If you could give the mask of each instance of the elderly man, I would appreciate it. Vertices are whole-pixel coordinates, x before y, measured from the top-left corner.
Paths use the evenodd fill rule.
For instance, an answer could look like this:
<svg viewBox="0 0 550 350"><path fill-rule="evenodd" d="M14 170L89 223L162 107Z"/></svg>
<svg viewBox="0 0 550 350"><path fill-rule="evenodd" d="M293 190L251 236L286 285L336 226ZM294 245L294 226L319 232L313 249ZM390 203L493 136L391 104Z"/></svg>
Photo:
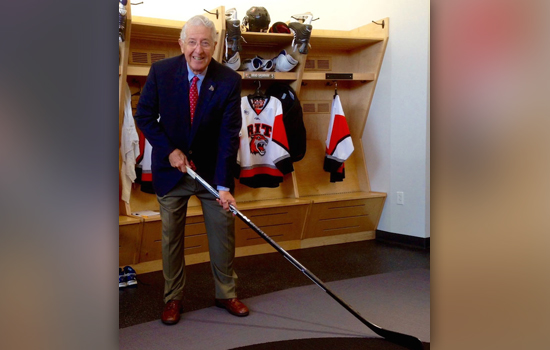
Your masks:
<svg viewBox="0 0 550 350"><path fill-rule="evenodd" d="M164 295L165 305L161 319L164 324L175 324L179 321L182 310L183 287L185 283L184 234L187 205L190 195L197 195L202 206L209 243L211 267L215 284L215 304L237 316L247 316L249 312L247 307L237 299L235 288L237 276L233 269L235 246L234 218L229 209L229 205L237 206L233 196L234 186L233 168L237 157L242 120L240 107L241 99L241 78L239 74L212 59L216 43L216 30L213 22L203 16L195 16L185 23L178 41L183 55L155 62L151 67L146 83L143 88L135 116L136 124L152 146L152 166L153 184L160 207L162 226L162 242L163 272L165 280ZM195 169L198 174L218 189L220 196L219 201L185 172L187 166Z"/></svg>

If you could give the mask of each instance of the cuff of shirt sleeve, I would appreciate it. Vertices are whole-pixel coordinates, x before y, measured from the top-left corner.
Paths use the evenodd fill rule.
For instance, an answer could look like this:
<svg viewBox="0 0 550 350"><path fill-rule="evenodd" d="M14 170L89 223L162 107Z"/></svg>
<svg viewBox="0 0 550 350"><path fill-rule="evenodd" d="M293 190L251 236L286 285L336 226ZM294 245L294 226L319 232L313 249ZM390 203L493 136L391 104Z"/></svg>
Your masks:
<svg viewBox="0 0 550 350"><path fill-rule="evenodd" d="M221 186L217 186L217 190L220 191L230 191L230 189L226 187Z"/></svg>

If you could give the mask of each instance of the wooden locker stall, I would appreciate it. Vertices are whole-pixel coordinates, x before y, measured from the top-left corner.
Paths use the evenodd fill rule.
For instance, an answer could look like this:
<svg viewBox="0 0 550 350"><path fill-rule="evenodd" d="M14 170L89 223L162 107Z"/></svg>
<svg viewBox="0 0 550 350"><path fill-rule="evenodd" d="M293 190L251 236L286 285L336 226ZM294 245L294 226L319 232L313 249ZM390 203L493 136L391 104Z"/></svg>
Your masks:
<svg viewBox="0 0 550 350"><path fill-rule="evenodd" d="M303 159L294 163L294 172L286 175L278 188L249 188L236 181L235 195L239 209L285 249L294 249L368 239L373 239L387 194L371 190L362 142L362 137L388 40L389 18L384 18L384 27L373 22L350 31L312 29L309 54L301 54L292 48L293 34L243 32L243 49L240 54L242 60L258 56L268 59L276 56L284 49L299 62L291 72L241 72L243 96L253 93L260 83L262 92L275 82L286 82L296 91L302 104L304 120L307 132L307 150ZM177 41L184 22L137 17L131 20L131 36L124 69L129 83L144 84L150 65L154 60L182 54ZM332 101L336 86L338 91L349 127L355 150L345 163L346 175L342 182L331 183L329 174L322 169ZM188 262L208 261L207 241L203 232L199 232L202 215L199 201L193 197L190 201L186 235L189 239ZM160 218L142 220L143 229L142 240L138 254L140 263L154 263L154 269L160 267ZM240 221L236 219L236 243L238 256L275 251ZM141 192L138 185L134 185L129 205L121 201L120 215L127 216L136 211L147 210L159 210L156 196ZM225 23L225 7L220 7L205 14L216 23L218 30L218 43L213 58L221 62L224 51Z"/></svg>

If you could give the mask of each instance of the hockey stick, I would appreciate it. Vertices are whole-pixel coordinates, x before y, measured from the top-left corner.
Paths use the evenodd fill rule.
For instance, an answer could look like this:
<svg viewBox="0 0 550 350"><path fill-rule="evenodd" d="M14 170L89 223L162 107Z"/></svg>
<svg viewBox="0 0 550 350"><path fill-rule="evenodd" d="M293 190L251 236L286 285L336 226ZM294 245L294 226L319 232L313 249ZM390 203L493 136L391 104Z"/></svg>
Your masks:
<svg viewBox="0 0 550 350"><path fill-rule="evenodd" d="M253 230L275 249L279 252L291 263L303 273L318 286L375 333L389 341L412 350L423 350L422 342L418 338L405 334L381 328L377 325L370 322L365 319L349 305L335 294L317 277L307 269L288 253L237 209L230 204L230 211L237 216L249 226ZM191 169L187 166L187 173L196 180L215 197L219 199L220 197L217 191Z"/></svg>

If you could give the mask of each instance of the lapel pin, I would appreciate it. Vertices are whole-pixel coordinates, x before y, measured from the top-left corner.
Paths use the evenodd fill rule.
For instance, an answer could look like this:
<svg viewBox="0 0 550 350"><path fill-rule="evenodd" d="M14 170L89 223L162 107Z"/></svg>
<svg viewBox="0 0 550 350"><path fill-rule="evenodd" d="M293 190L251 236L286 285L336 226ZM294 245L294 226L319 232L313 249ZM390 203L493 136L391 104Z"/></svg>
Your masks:
<svg viewBox="0 0 550 350"><path fill-rule="evenodd" d="M211 85L209 88L210 91L214 91L214 87Z"/></svg>

